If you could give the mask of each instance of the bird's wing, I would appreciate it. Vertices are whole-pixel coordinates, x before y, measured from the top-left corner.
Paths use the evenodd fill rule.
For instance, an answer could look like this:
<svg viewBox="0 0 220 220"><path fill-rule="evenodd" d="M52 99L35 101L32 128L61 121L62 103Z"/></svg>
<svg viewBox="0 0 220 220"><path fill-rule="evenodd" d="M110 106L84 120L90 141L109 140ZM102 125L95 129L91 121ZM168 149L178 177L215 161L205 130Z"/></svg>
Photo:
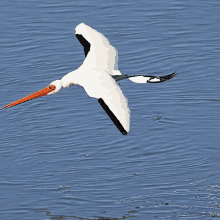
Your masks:
<svg viewBox="0 0 220 220"><path fill-rule="evenodd" d="M92 78L88 77L86 81L82 85L89 96L92 97L97 98L100 104L113 122L122 134L126 134L129 132L130 126L130 112L128 106L128 102L126 98L123 94L120 88L115 81L110 75L101 73L95 73L97 74L91 73L93 74L89 74Z"/></svg>
<svg viewBox="0 0 220 220"><path fill-rule="evenodd" d="M116 48L114 48L106 37L97 31L88 26L83 23L81 23L75 28L76 32L76 36L77 38L84 48L84 53L86 58L83 65L87 68L101 70L110 71L119 69L118 68L118 54Z"/></svg>

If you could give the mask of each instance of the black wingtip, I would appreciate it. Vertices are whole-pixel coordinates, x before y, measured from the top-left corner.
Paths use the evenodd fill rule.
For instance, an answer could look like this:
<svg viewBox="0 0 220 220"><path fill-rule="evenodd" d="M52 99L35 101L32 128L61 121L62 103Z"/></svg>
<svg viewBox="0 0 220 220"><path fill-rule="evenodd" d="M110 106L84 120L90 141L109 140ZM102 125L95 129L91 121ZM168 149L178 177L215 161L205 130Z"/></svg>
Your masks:
<svg viewBox="0 0 220 220"><path fill-rule="evenodd" d="M103 99L101 98L99 99L98 100L99 104L100 104L110 118L118 129L123 135L127 135L128 133L124 128L120 122L109 108L105 103Z"/></svg>
<svg viewBox="0 0 220 220"><path fill-rule="evenodd" d="M90 46L91 46L89 42L81 35L80 34L76 34L76 36L77 38L84 48L84 49L85 58L90 50Z"/></svg>
<svg viewBox="0 0 220 220"><path fill-rule="evenodd" d="M125 131L120 133L124 134L122 135L126 135L129 134Z"/></svg>

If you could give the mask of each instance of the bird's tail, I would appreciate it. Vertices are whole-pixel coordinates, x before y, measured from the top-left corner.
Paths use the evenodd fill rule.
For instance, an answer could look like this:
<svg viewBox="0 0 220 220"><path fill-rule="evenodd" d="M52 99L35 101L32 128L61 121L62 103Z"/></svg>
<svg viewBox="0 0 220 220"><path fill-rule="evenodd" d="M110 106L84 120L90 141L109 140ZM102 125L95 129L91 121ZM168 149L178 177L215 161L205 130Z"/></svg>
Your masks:
<svg viewBox="0 0 220 220"><path fill-rule="evenodd" d="M174 72L168 75L162 76L143 75L141 75L129 76L129 78L132 82L139 83L160 83L168 80L176 76L179 73Z"/></svg>
<svg viewBox="0 0 220 220"><path fill-rule="evenodd" d="M176 71L168 75L162 76L143 75L135 75L131 76L125 75L115 75L111 76L116 80L114 81L121 81L119 80L127 79L127 78L133 82L138 83L160 83L168 80L176 76L179 73L176 73Z"/></svg>

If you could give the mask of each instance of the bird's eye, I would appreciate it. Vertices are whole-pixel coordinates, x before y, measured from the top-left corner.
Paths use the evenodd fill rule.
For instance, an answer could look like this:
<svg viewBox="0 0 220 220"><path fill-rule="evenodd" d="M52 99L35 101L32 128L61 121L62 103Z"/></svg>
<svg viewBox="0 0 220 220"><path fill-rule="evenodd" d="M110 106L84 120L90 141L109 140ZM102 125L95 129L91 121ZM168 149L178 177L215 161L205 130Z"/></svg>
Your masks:
<svg viewBox="0 0 220 220"><path fill-rule="evenodd" d="M51 86L49 86L49 89L51 89Z"/></svg>

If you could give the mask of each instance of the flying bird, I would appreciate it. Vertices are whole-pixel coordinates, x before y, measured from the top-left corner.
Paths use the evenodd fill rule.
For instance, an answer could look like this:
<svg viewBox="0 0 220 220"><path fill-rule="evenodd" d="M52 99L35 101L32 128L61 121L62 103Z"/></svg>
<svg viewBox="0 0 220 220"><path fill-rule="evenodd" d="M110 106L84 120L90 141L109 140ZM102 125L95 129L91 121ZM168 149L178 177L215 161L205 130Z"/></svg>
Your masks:
<svg viewBox="0 0 220 220"><path fill-rule="evenodd" d="M159 83L170 79L177 75L176 71L171 74L163 76L139 75L122 75L118 68L118 54L116 48L112 46L107 38L103 35L89 26L81 22L75 29L77 38L84 48L85 59L82 65L78 69L67 74L60 80L56 80L52 82L45 88L23 98L9 104L1 108L2 109L8 108L22 103L43 96L55 94L61 91L62 88L67 88L73 85L81 85L89 96L98 99L99 103L113 122L120 132L124 135L128 134L130 127L130 112L128 106L128 102L117 82L124 79L128 79L136 83Z"/></svg>

